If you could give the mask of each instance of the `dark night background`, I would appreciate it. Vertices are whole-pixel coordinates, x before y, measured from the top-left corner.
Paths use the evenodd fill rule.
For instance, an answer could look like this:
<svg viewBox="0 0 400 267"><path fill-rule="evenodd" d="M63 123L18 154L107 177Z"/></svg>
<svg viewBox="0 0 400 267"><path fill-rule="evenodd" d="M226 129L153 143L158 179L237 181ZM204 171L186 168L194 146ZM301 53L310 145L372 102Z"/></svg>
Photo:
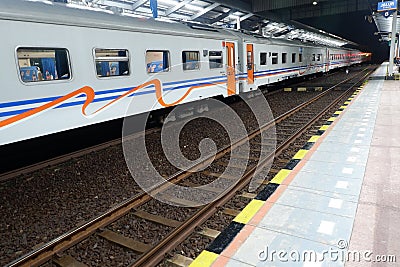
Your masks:
<svg viewBox="0 0 400 267"><path fill-rule="evenodd" d="M339 36L359 44L361 49L365 52L372 52L373 54L372 60L376 63L381 63L389 58L389 49L388 42L379 42L380 37L373 34L378 31L374 22L370 23L364 18L371 14L365 11L348 14L302 19L297 21L302 23L325 31Z"/></svg>

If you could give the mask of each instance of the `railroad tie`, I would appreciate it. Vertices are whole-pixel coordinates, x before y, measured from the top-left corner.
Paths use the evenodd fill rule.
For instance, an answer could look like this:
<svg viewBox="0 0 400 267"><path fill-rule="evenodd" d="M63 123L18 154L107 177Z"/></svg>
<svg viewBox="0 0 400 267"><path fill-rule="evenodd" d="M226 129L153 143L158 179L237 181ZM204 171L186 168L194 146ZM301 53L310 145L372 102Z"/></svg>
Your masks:
<svg viewBox="0 0 400 267"><path fill-rule="evenodd" d="M151 249L152 247L151 245L140 242L128 237L126 237L118 233L109 230L105 230L98 234L98 235L104 238L109 241L138 252L143 253Z"/></svg>
<svg viewBox="0 0 400 267"><path fill-rule="evenodd" d="M194 260L190 258L182 255L180 254L175 254L173 258L167 260L167 266L176 267L186 267L190 265L193 261Z"/></svg>
<svg viewBox="0 0 400 267"><path fill-rule="evenodd" d="M87 265L83 263L76 260L76 259L69 255L65 255L58 258L54 258L53 261L55 264L61 267L72 267L70 266L77 267L88 267Z"/></svg>
<svg viewBox="0 0 400 267"><path fill-rule="evenodd" d="M180 226L181 224L181 222L174 220L165 218L157 215L151 214L141 210L137 210L139 211L134 212L134 215L138 217L155 223L175 228Z"/></svg>
<svg viewBox="0 0 400 267"><path fill-rule="evenodd" d="M207 228L206 228L204 229L199 232L198 233L203 236L208 237L212 239L218 238L216 237L222 232L213 229Z"/></svg>

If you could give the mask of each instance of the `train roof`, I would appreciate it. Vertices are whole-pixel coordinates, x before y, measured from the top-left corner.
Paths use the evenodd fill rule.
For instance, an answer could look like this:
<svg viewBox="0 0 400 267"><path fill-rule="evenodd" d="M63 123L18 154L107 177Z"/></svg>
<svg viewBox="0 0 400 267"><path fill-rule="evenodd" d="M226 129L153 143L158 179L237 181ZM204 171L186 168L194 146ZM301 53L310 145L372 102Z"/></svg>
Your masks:
<svg viewBox="0 0 400 267"><path fill-rule="evenodd" d="M86 27L126 31L131 31L147 33L155 33L186 36L220 39L232 39L236 37L228 31L200 25L196 26L195 24L187 25L177 22L172 22L159 21L154 19L138 18L125 15L118 15L114 14L110 11L100 9L74 8L68 7L63 4L55 3L48 1L26 0L0 0L0 19L22 21L44 23L63 25Z"/></svg>
<svg viewBox="0 0 400 267"><path fill-rule="evenodd" d="M341 47L335 47L312 43L310 42L303 42L299 40L293 40L281 38L272 38L266 37L256 34L249 32L240 32L235 30L231 31L232 33L240 38L245 42L250 42L264 44L277 45L290 46L303 47L326 48L345 50L352 50L357 51L356 49L352 49Z"/></svg>

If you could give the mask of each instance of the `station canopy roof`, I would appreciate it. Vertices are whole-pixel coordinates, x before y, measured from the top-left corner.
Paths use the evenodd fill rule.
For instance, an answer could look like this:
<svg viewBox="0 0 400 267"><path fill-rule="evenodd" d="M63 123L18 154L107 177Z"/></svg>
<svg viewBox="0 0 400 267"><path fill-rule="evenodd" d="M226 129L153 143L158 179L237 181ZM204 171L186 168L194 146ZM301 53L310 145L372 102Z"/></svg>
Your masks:
<svg viewBox="0 0 400 267"><path fill-rule="evenodd" d="M374 12L372 15L373 18L377 27L378 31L376 34L381 36L381 41L389 41L391 36L392 29L393 23L393 14L388 17L384 17L384 13L378 12ZM400 17L398 16L397 15L396 32L398 33L400 29Z"/></svg>
<svg viewBox="0 0 400 267"><path fill-rule="evenodd" d="M170 20L186 22L201 23L217 27L228 28L239 28L273 38L288 39L294 39L306 42L310 42L322 45L341 47L348 44L353 45L358 45L335 35L292 21L289 23L274 21L268 18L252 13L250 5L246 6L246 2L242 1L218 0L157 0L158 4L158 20ZM150 0L52 0L55 2L66 2L68 6L78 8L102 9L110 11L117 15L151 18L152 14L150 7Z"/></svg>

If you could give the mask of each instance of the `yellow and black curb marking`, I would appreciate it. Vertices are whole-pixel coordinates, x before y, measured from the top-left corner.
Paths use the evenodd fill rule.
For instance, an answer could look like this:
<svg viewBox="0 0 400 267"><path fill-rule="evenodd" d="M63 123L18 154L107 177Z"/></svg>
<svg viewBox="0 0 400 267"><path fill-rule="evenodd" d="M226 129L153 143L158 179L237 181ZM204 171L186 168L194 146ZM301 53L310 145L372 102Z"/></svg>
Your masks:
<svg viewBox="0 0 400 267"><path fill-rule="evenodd" d="M269 198L283 182L297 165L306 155L309 151L330 126L337 118L348 106L361 91L366 84L368 82L366 81L332 116L318 131L316 135L311 137L308 141L294 156L283 169L279 171L269 183L265 187L233 220L224 231L221 232L217 237L190 265L190 267L204 267L211 266L213 263L234 239L237 235L262 207Z"/></svg>

